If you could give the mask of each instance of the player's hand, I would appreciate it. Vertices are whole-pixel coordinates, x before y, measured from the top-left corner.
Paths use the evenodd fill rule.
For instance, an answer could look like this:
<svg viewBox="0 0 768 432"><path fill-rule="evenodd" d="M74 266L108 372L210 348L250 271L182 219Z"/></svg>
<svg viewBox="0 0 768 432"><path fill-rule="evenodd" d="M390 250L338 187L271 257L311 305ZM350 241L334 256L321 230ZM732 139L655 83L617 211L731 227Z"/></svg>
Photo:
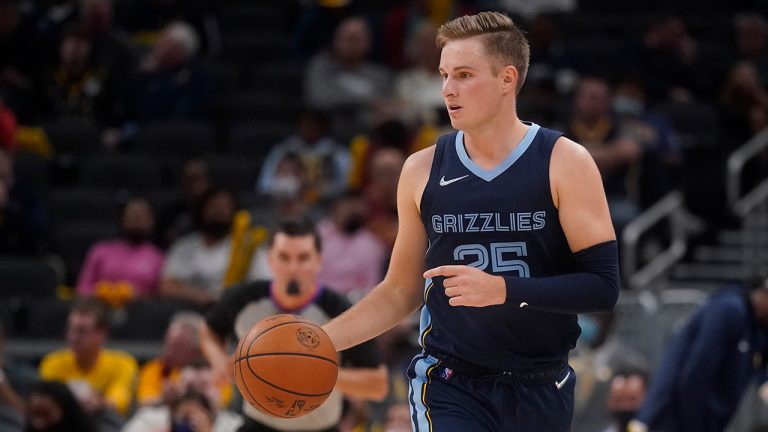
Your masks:
<svg viewBox="0 0 768 432"><path fill-rule="evenodd" d="M480 307L503 304L506 299L506 284L502 277L489 274L474 267L463 265L448 265L434 268L426 271L423 276L427 278L444 277L443 285L445 294L449 297L449 304L453 306L463 306Z"/></svg>

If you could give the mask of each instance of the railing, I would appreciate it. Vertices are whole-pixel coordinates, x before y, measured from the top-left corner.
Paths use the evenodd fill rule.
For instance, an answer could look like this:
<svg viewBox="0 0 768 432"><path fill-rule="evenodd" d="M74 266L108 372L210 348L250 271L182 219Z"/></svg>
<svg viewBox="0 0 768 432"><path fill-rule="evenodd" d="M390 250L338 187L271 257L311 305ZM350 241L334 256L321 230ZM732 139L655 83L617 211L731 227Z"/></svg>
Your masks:
<svg viewBox="0 0 768 432"><path fill-rule="evenodd" d="M681 191L672 191L629 223L622 232L622 271L625 275L625 279L631 289L640 289L647 286L681 259L687 250L686 236L683 221L684 201ZM660 222L669 219L671 239L669 246L646 264L641 267L639 261L639 250L641 237Z"/></svg>
<svg viewBox="0 0 768 432"><path fill-rule="evenodd" d="M741 219L742 237L742 275L745 280L749 280L754 277L764 277L768 272L765 251L768 246L768 179L764 180L756 186L742 195L742 187L741 180L745 165L768 148L768 129L767 127L730 155L727 162L727 193L728 203L732 213Z"/></svg>

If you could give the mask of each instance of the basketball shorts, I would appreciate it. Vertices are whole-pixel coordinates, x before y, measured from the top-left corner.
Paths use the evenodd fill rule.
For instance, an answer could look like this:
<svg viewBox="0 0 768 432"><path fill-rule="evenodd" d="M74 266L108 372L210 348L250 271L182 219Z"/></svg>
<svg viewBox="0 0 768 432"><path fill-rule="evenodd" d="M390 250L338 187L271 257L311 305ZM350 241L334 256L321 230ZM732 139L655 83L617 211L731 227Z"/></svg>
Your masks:
<svg viewBox="0 0 768 432"><path fill-rule="evenodd" d="M524 432L569 432L573 414L575 373L566 363L526 372L483 373L475 368L463 368L454 361L447 362L428 354L420 354L413 359L407 372L410 387L409 398L412 425L415 432L499 432L503 431Z"/></svg>

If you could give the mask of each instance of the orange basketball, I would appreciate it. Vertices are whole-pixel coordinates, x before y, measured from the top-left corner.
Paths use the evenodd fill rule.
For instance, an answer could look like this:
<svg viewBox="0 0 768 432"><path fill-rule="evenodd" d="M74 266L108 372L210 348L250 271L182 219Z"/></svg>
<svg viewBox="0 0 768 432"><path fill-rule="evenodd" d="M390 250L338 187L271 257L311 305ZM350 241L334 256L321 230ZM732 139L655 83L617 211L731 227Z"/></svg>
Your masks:
<svg viewBox="0 0 768 432"><path fill-rule="evenodd" d="M266 318L255 324L241 339L234 356L234 372L236 385L245 400L255 408L269 415L284 418L293 418L305 415L317 408L328 398L336 383L338 372L338 358L334 345L326 333L317 325L303 318L293 315L283 314Z"/></svg>

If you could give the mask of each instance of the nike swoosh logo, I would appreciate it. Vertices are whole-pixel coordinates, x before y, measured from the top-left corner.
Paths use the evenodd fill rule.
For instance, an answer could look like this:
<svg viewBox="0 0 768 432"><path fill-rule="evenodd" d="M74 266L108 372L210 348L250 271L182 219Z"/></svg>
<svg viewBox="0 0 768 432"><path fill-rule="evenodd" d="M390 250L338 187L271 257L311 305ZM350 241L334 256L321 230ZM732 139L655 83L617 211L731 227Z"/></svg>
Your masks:
<svg viewBox="0 0 768 432"><path fill-rule="evenodd" d="M559 382L556 381L556 385L557 389L561 389L566 382L570 376L571 373L569 369L565 377Z"/></svg>
<svg viewBox="0 0 768 432"><path fill-rule="evenodd" d="M468 177L468 175L464 175L464 176L459 177L448 180L445 180L445 176L444 176L440 179L439 184L441 186L446 186L453 183Z"/></svg>

